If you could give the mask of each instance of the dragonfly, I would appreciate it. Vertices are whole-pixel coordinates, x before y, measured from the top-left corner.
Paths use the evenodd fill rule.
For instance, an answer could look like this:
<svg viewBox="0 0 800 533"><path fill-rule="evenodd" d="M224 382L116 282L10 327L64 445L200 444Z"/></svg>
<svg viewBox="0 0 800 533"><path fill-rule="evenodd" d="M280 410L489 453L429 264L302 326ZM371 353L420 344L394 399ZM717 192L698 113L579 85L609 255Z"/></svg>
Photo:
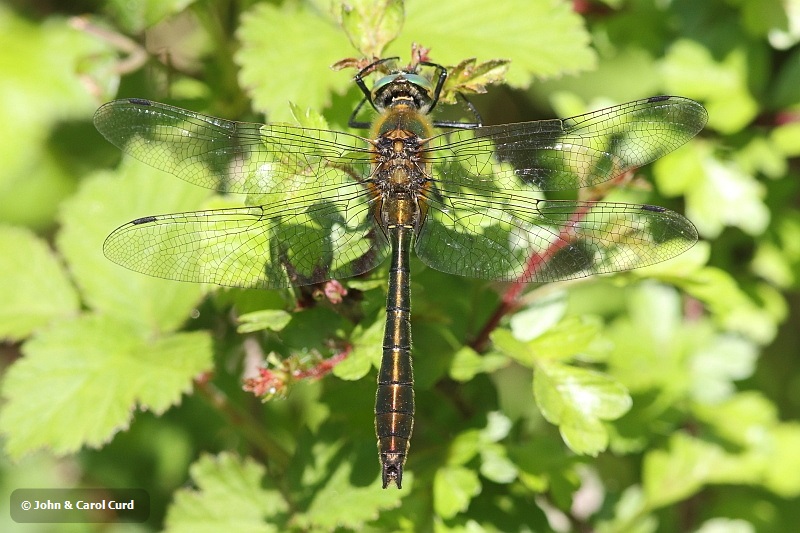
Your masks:
<svg viewBox="0 0 800 533"><path fill-rule="evenodd" d="M399 68L384 58L360 70L353 80L365 96L350 118L350 126L371 128L368 136L292 125L234 122L139 98L114 100L98 108L93 123L107 140L138 160L203 188L244 195L243 207L147 216L123 224L108 236L102 248L108 259L132 270L160 278L247 288L279 289L362 275L390 258L384 336L375 405L375 427L383 488L400 487L414 423L410 280L410 250L427 266L447 273L493 281L545 283L621 271L665 261L687 251L699 238L694 225L682 215L658 206L548 198L550 192L594 187L653 161L683 145L704 127L708 115L700 103L678 96L655 96L569 118L484 126L476 110L472 121L437 121L432 117L447 78L447 68L429 61ZM368 103L376 117L363 123L355 115ZM370 89L365 80L374 73L379 77Z"/></svg>

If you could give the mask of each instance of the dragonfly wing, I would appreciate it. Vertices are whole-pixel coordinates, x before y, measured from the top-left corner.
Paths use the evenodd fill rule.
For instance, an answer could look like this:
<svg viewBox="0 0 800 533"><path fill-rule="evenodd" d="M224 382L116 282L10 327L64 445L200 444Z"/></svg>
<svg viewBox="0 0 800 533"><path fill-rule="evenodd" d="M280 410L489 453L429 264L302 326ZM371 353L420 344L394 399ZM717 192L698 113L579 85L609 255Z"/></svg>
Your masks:
<svg viewBox="0 0 800 533"><path fill-rule="evenodd" d="M230 121L143 99L125 99L109 102L98 109L94 117L94 125L106 139L136 159L199 186L224 192L247 193L289 193L302 189L309 192L329 185L324 170L330 168L348 168L355 179L361 180L370 174L370 153L366 139L345 133L275 124L271 125ZM298 179L302 175L313 175L315 179Z"/></svg>
<svg viewBox="0 0 800 533"><path fill-rule="evenodd" d="M430 267L449 273L470 277L502 281L551 282L625 270L657 263L679 255L697 242L697 232L691 222L677 213L655 206L614 203L532 199L518 195L497 193L473 196L447 196L430 199L428 217L417 235L416 254Z"/></svg>
<svg viewBox="0 0 800 533"><path fill-rule="evenodd" d="M635 101L569 118L493 126L445 133L432 140L429 150L431 162L440 169L441 178L463 186L485 185L490 182L503 189L514 190L526 187L538 190L568 190L594 186L609 180L627 171L651 162L683 145L703 128L707 120L707 112L699 103L683 97L663 96Z"/></svg>
<svg viewBox="0 0 800 533"><path fill-rule="evenodd" d="M228 286L270 289L315 283L334 278L343 278L366 272L381 263L388 254L389 246L382 231L374 225L370 204L366 196L354 189L349 199L343 191L336 201L320 198L318 202L298 201L269 206L265 205L144 217L119 227L105 241L103 251L109 259L132 270L157 277L185 281L212 283Z"/></svg>

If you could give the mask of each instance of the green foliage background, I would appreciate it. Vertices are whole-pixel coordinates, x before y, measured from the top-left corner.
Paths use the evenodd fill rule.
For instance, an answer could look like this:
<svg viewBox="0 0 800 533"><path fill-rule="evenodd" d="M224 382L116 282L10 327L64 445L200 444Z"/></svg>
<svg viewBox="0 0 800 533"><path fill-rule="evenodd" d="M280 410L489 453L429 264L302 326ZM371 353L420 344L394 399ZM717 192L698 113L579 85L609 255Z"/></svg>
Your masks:
<svg viewBox="0 0 800 533"><path fill-rule="evenodd" d="M21 487L142 487L151 494L153 512L148 524L22 526L0 516L2 531L239 531L687 531L786 532L800 524L800 297L800 167L800 3L795 0L554 1L542 0L275 1L77 1L0 4L0 321L2 380L0 483L2 501ZM237 291L152 279L122 269L102 257L102 241L113 228L138 216L198 209L227 201L121 156L92 129L91 115L101 103L119 96L147 97L229 119L282 121L309 120L319 111L334 128L342 128L360 96L348 73L329 69L334 62L366 52L407 57L413 41L432 48L431 59L451 66L466 58L511 60L506 82L473 99L488 124L566 116L654 94L679 94L701 101L710 113L709 125L698 139L640 172L631 185L609 192L606 199L663 205L686 213L700 231L701 243L668 264L600 278L528 289L518 309L493 332L490 350L480 355L468 346L499 302L502 287L413 266L414 346L418 416L403 490L380 490L372 420L375 373L382 335L386 272L343 283L362 298L338 306L305 291ZM323 378L290 380L286 399L261 400L242 388L242 377L264 353L276 369L298 368L302 374L346 347L350 355ZM248 319L238 332L236 316Z"/></svg>

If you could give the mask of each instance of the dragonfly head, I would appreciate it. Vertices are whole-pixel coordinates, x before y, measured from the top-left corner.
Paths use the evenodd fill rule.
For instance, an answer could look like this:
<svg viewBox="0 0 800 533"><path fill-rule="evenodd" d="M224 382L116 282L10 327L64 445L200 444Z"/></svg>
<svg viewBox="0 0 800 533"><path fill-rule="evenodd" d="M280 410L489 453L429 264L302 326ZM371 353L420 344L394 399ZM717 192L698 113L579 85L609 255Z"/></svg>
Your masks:
<svg viewBox="0 0 800 533"><path fill-rule="evenodd" d="M385 76L376 82L371 92L371 101L376 110L381 112L399 103L412 106L423 114L427 114L431 109L434 103L434 84L427 78L418 74L406 72L400 72Z"/></svg>

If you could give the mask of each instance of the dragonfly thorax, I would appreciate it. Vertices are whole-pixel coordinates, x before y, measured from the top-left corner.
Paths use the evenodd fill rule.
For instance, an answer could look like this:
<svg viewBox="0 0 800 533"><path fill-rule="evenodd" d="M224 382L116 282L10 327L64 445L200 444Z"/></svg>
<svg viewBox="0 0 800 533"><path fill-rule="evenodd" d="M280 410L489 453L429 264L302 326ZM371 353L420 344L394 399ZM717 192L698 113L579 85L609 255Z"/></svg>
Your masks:
<svg viewBox="0 0 800 533"><path fill-rule="evenodd" d="M372 182L374 189L380 198L376 205L379 210L376 214L380 224L384 228L395 225L402 225L418 227L421 220L421 207L419 202L422 194L429 185L430 179L427 162L420 152L423 142L417 135L410 131L396 128L380 136L374 143L373 173Z"/></svg>
<svg viewBox="0 0 800 533"><path fill-rule="evenodd" d="M395 129L381 136L374 144L375 150L373 179L375 185L382 195L400 194L413 195L418 194L428 181L428 171L425 160L420 153L422 143L419 137L412 132L399 129Z"/></svg>

